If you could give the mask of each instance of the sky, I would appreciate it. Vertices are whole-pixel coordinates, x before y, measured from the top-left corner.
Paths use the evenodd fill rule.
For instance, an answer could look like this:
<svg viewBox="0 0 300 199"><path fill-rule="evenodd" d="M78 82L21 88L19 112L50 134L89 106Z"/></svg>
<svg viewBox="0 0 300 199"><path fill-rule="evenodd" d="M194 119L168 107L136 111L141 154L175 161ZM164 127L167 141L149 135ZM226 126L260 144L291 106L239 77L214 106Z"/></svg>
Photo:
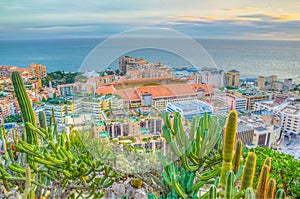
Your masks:
<svg viewBox="0 0 300 199"><path fill-rule="evenodd" d="M0 0L0 40L17 39L94 38L105 38L124 31L136 28L145 27L160 27L173 29L194 38L244 39L281 40L300 40L300 0L294 0L190 0L88 0L84 1L80 0Z"/></svg>

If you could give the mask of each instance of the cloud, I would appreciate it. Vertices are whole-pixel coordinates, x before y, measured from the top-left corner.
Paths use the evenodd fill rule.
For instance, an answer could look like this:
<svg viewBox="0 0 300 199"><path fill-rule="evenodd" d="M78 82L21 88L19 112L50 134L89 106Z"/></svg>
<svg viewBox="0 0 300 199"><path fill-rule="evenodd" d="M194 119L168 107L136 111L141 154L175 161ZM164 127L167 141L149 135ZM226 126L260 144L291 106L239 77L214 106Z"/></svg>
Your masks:
<svg viewBox="0 0 300 199"><path fill-rule="evenodd" d="M25 0L21 2L9 1L4 1L0 3L0 39L11 38L15 37L20 38L26 37L30 38L58 38L62 36L68 35L68 37L89 37L102 35L106 36L130 29L144 26L167 27L174 28L188 33L193 37L232 37L256 32L259 37L277 35L276 33L283 32L282 36L296 37L300 34L298 29L300 16L296 4L299 0L290 0L290 4L284 4L279 0L267 0L272 2L272 9L267 9L265 1L253 0L250 5L238 0L224 1L220 5L220 0L203 1L193 0L188 3L181 0L154 0L148 1L126 0L119 0L101 1L93 0L86 2L79 0L66 1L58 0L45 1L35 0Z"/></svg>
<svg viewBox="0 0 300 199"><path fill-rule="evenodd" d="M245 15L238 15L237 18L239 18L251 20L268 21L289 21L297 19L291 14L285 14L279 15L271 13L257 13L259 14Z"/></svg>
<svg viewBox="0 0 300 199"><path fill-rule="evenodd" d="M236 12L249 11L258 10L258 8L254 7L242 7L238 8L233 8L221 9L221 11L225 11Z"/></svg>
<svg viewBox="0 0 300 199"><path fill-rule="evenodd" d="M258 13L258 14L249 15L231 16L225 17L221 16L205 17L189 16L169 17L168 20L172 22L167 24L173 28L191 35L198 35L198 37L203 37L207 36L211 37L228 38L240 38L267 39L284 39L288 40L295 39L300 39L300 21L290 16L270 14L269 13L265 14Z"/></svg>

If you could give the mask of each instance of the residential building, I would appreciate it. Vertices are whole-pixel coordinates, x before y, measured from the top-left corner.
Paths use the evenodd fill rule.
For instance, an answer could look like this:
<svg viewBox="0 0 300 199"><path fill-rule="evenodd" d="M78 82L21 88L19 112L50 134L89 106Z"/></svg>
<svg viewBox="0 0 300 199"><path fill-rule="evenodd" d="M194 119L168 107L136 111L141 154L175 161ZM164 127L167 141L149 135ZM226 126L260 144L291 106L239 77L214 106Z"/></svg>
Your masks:
<svg viewBox="0 0 300 199"><path fill-rule="evenodd" d="M0 66L0 76L1 78L6 77L4 78L10 77L11 73L10 68L12 67L8 66Z"/></svg>
<svg viewBox="0 0 300 199"><path fill-rule="evenodd" d="M235 110L239 112L244 111L247 109L247 99L243 97L239 96L229 93L226 94L226 99L228 107L229 112L231 110Z"/></svg>
<svg viewBox="0 0 300 199"><path fill-rule="evenodd" d="M255 106L255 102L257 102L266 100L270 100L272 97L272 93L259 91L259 90L253 87L248 87L250 88L244 88L236 90L228 90L227 92L238 97L242 97L246 99L247 101L247 105L246 110L249 112L253 111L253 110Z"/></svg>
<svg viewBox="0 0 300 199"><path fill-rule="evenodd" d="M206 84L210 86L221 87L225 86L224 85L224 71L213 68L209 69L204 69L199 72L193 72L192 71L191 76L196 84Z"/></svg>
<svg viewBox="0 0 300 199"><path fill-rule="evenodd" d="M272 75L268 77L260 76L259 76L255 82L257 87L261 90L263 91L266 90L275 90L276 86L275 88L276 81L277 83L277 76L273 75ZM278 84L276 85L277 87L278 85Z"/></svg>
<svg viewBox="0 0 300 199"><path fill-rule="evenodd" d="M127 73L128 69L134 68L140 65L140 64L144 64L147 62L143 59L136 59L129 56L124 56L119 58L119 71L125 74Z"/></svg>
<svg viewBox="0 0 300 199"><path fill-rule="evenodd" d="M54 111L54 115L56 119L57 124L60 125L64 125L66 121L66 116L70 114L74 114L74 107L72 103L68 102L67 103L62 101L62 100L57 99L53 99L52 101L46 103L44 109L45 109L46 117L47 121L49 122L52 115L52 110Z"/></svg>
<svg viewBox="0 0 300 199"><path fill-rule="evenodd" d="M68 84L58 85L57 88L58 91L60 96L66 96L76 94L94 94L96 90L96 83L94 82L90 83L86 83L77 82L70 84Z"/></svg>
<svg viewBox="0 0 300 199"><path fill-rule="evenodd" d="M282 91L283 89L283 82L279 81L275 81L274 84L274 90L277 91Z"/></svg>
<svg viewBox="0 0 300 199"><path fill-rule="evenodd" d="M253 137L252 144L256 146L263 146L270 147L275 144L277 143L280 138L280 127L276 125L268 124L262 121L259 117L252 115L248 116L245 116L239 117L239 126L240 124L249 128L249 130L252 129L251 132L253 129Z"/></svg>
<svg viewBox="0 0 300 199"><path fill-rule="evenodd" d="M226 93L222 91L218 90L216 90L216 91L212 93L212 97L208 100L206 102L210 104L213 108L214 115L215 114L221 115L223 116L227 116L229 108L228 107L226 100Z"/></svg>
<svg viewBox="0 0 300 199"><path fill-rule="evenodd" d="M3 121L9 116L11 115L11 106L10 102L6 99L1 99L0 102L0 120Z"/></svg>
<svg viewBox="0 0 300 199"><path fill-rule="evenodd" d="M293 134L295 135L299 135L300 133L300 103L290 98L285 100L281 99L278 99L260 102L255 103L255 108L258 112L260 110L265 110L269 111L278 116L281 118L281 126L282 130L285 135L289 136Z"/></svg>
<svg viewBox="0 0 300 199"><path fill-rule="evenodd" d="M109 110L113 110L122 109L123 107L123 100L120 96L114 95L106 95L90 97L86 96L78 95L79 96L75 95L69 98L73 101L74 110L74 113L79 114L91 114L94 120L107 120L107 118L105 114L104 115L104 111Z"/></svg>
<svg viewBox="0 0 300 199"><path fill-rule="evenodd" d="M293 83L293 79L289 78L288 79L284 79L283 86L283 90L292 90L294 87Z"/></svg>
<svg viewBox="0 0 300 199"><path fill-rule="evenodd" d="M46 76L47 75L46 72L46 66L39 64L33 63L29 65L28 70L30 76L36 79L40 79Z"/></svg>
<svg viewBox="0 0 300 199"><path fill-rule="evenodd" d="M127 120L120 122L121 121L107 122L106 121L106 125L105 130L109 132L110 137L121 137L125 136L134 137L138 137L147 134L156 135L160 135L163 123L162 119L159 117L151 118L141 119L135 116L133 116L126 119Z"/></svg>
<svg viewBox="0 0 300 199"><path fill-rule="evenodd" d="M240 75L239 71L235 70L231 70L226 73L225 78L226 86L233 87L233 88L237 88L239 84L239 81Z"/></svg>
<svg viewBox="0 0 300 199"><path fill-rule="evenodd" d="M126 77L128 79L135 79L154 78L172 78L174 77L174 73L172 69L165 66L159 63L144 63L146 64L141 64L137 66L129 68L127 68Z"/></svg>

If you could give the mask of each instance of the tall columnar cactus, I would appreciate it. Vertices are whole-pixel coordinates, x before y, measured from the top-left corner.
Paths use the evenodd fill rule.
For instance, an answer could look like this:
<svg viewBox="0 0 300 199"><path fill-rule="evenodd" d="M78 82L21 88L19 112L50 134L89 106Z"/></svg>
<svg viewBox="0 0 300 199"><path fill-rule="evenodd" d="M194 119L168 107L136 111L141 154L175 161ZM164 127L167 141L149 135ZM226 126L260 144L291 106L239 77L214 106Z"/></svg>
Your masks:
<svg viewBox="0 0 300 199"><path fill-rule="evenodd" d="M227 175L226 180L225 188L224 199L232 199L234 195L234 173L232 171L228 171Z"/></svg>
<svg viewBox="0 0 300 199"><path fill-rule="evenodd" d="M272 180L271 178L268 182L267 189L266 198L269 199L273 199L275 195L276 185L276 180L272 178Z"/></svg>
<svg viewBox="0 0 300 199"><path fill-rule="evenodd" d="M40 127L46 130L47 128L47 126L46 115L44 111L40 111L38 115Z"/></svg>
<svg viewBox="0 0 300 199"><path fill-rule="evenodd" d="M238 171L240 167L240 162L242 154L242 141L239 139L238 139L236 144L236 148L234 158L234 167L233 169L235 175Z"/></svg>
<svg viewBox="0 0 300 199"><path fill-rule="evenodd" d="M275 195L275 199L285 199L286 197L286 195L283 189L279 189L276 193Z"/></svg>
<svg viewBox="0 0 300 199"><path fill-rule="evenodd" d="M19 73L15 71L13 72L12 73L12 81L14 88L15 93L21 110L24 122L25 123L29 122L30 123L35 126L36 125L35 114L32 108L32 106L27 93L22 79ZM31 144L38 144L37 140L37 136L35 132L31 130L27 125L26 128L26 141Z"/></svg>
<svg viewBox="0 0 300 199"><path fill-rule="evenodd" d="M256 198L263 199L267 198L266 197L267 183L268 183L269 173L270 169L269 166L265 165L262 166L264 167L262 167L258 183L256 193Z"/></svg>
<svg viewBox="0 0 300 199"><path fill-rule="evenodd" d="M252 188L253 180L255 171L256 163L256 154L252 152L248 154L246 161L245 166L242 177L241 188L239 189L244 190L248 188Z"/></svg>
<svg viewBox="0 0 300 199"><path fill-rule="evenodd" d="M237 123L238 117L237 113L235 110L231 110L229 114L225 128L224 135L223 155L222 170L221 169L220 183L222 187L225 187L226 181L226 176L228 171L231 170L232 170L232 163L233 159L235 142L236 138Z"/></svg>

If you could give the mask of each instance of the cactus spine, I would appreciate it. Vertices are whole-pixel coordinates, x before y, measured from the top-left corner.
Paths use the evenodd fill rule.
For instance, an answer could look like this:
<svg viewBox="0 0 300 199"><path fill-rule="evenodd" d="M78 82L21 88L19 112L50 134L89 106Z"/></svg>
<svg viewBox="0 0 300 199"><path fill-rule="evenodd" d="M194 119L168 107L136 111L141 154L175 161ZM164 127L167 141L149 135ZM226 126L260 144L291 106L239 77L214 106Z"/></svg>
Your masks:
<svg viewBox="0 0 300 199"><path fill-rule="evenodd" d="M226 184L225 188L224 199L232 199L234 195L234 173L232 171L228 171L226 179Z"/></svg>
<svg viewBox="0 0 300 199"><path fill-rule="evenodd" d="M252 188L252 185L255 171L256 161L256 154L252 152L248 154L245 165L244 171L242 176L241 189L242 190L249 188Z"/></svg>
<svg viewBox="0 0 300 199"><path fill-rule="evenodd" d="M276 185L276 181L275 179L271 179L268 181L267 192L267 197L265 198L269 199L273 199L275 195Z"/></svg>
<svg viewBox="0 0 300 199"><path fill-rule="evenodd" d="M34 111L33 111L31 103L27 94L26 91L23 81L19 73L15 71L13 72L12 73L12 81L14 88L15 93L21 110L24 121L24 123L27 123L28 122L35 126L36 126L36 123ZM37 140L37 136L35 132L33 131L26 125L26 139L28 143L33 144L38 144Z"/></svg>
<svg viewBox="0 0 300 199"><path fill-rule="evenodd" d="M267 184L269 176L269 172L270 170L269 166L265 165L263 165L260 175L260 176L257 187L256 194L256 198L263 199L267 198L266 197L266 192Z"/></svg>
<svg viewBox="0 0 300 199"><path fill-rule="evenodd" d="M275 195L275 199L285 199L286 195L283 189L279 189L276 193Z"/></svg>
<svg viewBox="0 0 300 199"><path fill-rule="evenodd" d="M242 142L239 138L239 140L237 140L235 153L234 160L234 167L233 169L235 175L238 171L240 167L240 162L241 158L240 160L242 153Z"/></svg>
<svg viewBox="0 0 300 199"><path fill-rule="evenodd" d="M44 111L40 111L38 115L40 127L46 130L47 128L46 116Z"/></svg>
<svg viewBox="0 0 300 199"><path fill-rule="evenodd" d="M224 135L223 157L222 167L220 179L220 183L222 187L225 187L226 176L228 171L231 170L232 170L232 162L234 153L234 149L236 137L237 122L238 116L236 111L235 110L231 110L229 114L226 125Z"/></svg>

